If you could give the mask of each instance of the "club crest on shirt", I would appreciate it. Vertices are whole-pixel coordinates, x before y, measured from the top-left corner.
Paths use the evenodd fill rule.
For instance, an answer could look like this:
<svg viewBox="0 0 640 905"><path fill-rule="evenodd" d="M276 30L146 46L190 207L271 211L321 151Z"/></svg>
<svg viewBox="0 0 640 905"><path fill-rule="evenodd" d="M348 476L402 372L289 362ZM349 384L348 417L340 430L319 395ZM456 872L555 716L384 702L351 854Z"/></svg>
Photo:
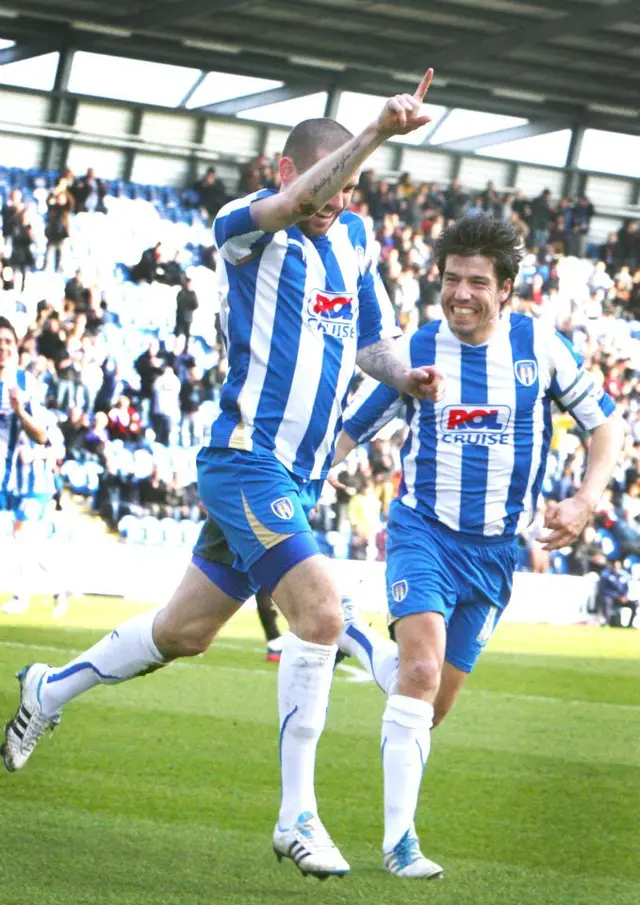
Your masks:
<svg viewBox="0 0 640 905"><path fill-rule="evenodd" d="M277 517L284 520L288 520L292 518L294 514L294 509L293 504L290 499L286 497L282 497L272 502L270 508Z"/></svg>
<svg viewBox="0 0 640 905"><path fill-rule="evenodd" d="M517 379L523 386L528 387L532 386L536 381L538 374L537 362L533 360L519 360L514 363L514 372Z"/></svg>
<svg viewBox="0 0 640 905"><path fill-rule="evenodd" d="M391 593L393 598L396 603L401 603L407 596L409 588L407 580L400 580L395 582L391 586Z"/></svg>
<svg viewBox="0 0 640 905"><path fill-rule="evenodd" d="M306 317L308 325L320 333L342 339L352 339L356 337L356 323L357 301L354 294L346 292L330 292L325 290L313 289L306 302Z"/></svg>

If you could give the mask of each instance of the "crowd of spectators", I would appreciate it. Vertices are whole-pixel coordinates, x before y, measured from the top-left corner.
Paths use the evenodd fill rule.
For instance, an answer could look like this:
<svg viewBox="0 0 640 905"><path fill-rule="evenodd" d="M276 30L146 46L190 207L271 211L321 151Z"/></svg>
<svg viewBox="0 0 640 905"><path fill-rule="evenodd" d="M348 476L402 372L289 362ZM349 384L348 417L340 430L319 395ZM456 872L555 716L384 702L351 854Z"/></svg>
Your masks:
<svg viewBox="0 0 640 905"><path fill-rule="evenodd" d="M215 253L211 244L210 223L227 199L261 188L278 189L278 161L259 156L243 169L238 187L232 193L211 168L179 198L180 212L169 225L163 205L137 198L97 178L91 168L82 178L65 171L49 188L0 175L0 190L3 194L0 309L22 332L21 363L40 378L44 402L58 415L67 445L61 472L73 490L91 493L97 512L124 535L135 518L197 522L202 516L195 485L195 453L207 436L226 370L225 350L216 324ZM369 170L363 173L352 201L377 243L381 273L403 330L410 333L439 315L440 284L432 248L445 225L463 215L487 212L515 226L527 250L518 279L513 307L552 322L579 350L597 382L614 398L628 425L624 457L591 525L572 549L548 555L530 532L522 542L521 569L602 574L601 618L614 622L625 603L624 576L640 562L640 234L637 221L627 221L601 245L594 245L588 233L595 209L587 197L553 199L548 189L531 199L518 190L498 191L490 181L483 191L466 191L456 179L448 186L415 182L407 172L393 183ZM386 517L399 481L400 450L406 428L396 421L365 448L354 451L339 473L343 491L327 486L312 521L330 555L360 559L384 559ZM560 500L575 493L584 468L587 441L572 420L559 412L554 415L554 433L540 516L548 500ZM197 214L190 220L182 214L189 208ZM120 241L126 221L127 243Z"/></svg>

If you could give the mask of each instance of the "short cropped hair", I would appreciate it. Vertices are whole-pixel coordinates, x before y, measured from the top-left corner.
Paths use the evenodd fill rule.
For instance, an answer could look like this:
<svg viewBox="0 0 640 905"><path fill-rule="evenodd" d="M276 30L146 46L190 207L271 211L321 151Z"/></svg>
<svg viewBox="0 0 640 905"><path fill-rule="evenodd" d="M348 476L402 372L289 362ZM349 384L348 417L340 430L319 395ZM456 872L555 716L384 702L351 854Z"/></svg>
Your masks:
<svg viewBox="0 0 640 905"><path fill-rule="evenodd" d="M468 256L479 255L492 259L498 284L502 286L507 278L515 281L524 252L521 241L516 231L510 226L485 215L464 217L443 231L435 247L435 258L441 278L445 270L447 256L452 255Z"/></svg>
<svg viewBox="0 0 640 905"><path fill-rule="evenodd" d="M0 329L6 329L10 331L13 335L16 344L18 344L18 337L15 329L11 322L5 317L0 316Z"/></svg>
<svg viewBox="0 0 640 905"><path fill-rule="evenodd" d="M347 142L353 135L349 130L333 119L323 117L303 121L295 126L289 134L285 143L282 153L282 157L289 157L294 163L298 172L304 172L316 162L318 151L323 150L331 152Z"/></svg>

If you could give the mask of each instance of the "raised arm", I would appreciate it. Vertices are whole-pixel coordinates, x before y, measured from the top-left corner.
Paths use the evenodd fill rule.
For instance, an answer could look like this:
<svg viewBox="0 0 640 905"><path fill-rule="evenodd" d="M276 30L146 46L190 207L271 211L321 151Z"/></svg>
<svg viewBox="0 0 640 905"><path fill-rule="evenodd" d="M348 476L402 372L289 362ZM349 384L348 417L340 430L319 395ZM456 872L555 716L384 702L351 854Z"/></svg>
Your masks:
<svg viewBox="0 0 640 905"><path fill-rule="evenodd" d="M356 136L337 149L323 157L280 192L253 202L251 211L255 224L267 234L283 229L311 216L325 206L329 200L346 186L369 156L391 136L408 134L429 122L431 118L421 114L421 106L433 76L433 69L428 69L414 94L395 95L388 100L377 119Z"/></svg>

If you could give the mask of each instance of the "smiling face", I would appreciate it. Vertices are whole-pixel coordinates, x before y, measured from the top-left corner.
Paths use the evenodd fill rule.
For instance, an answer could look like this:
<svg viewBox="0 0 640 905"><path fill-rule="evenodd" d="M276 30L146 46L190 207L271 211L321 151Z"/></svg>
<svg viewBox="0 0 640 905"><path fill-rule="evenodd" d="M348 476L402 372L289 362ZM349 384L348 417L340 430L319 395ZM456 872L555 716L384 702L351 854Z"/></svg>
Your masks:
<svg viewBox="0 0 640 905"><path fill-rule="evenodd" d="M348 183L325 204L322 209L311 216L299 222L298 226L304 234L311 238L325 235L343 211L349 208L354 191L358 185L359 173L355 173L351 178ZM301 174L297 169L292 159L284 156L280 162L280 168L281 184L283 188L289 184ZM327 155L329 151L325 149L319 149L315 158L314 163Z"/></svg>
<svg viewBox="0 0 640 905"><path fill-rule="evenodd" d="M512 287L512 281L508 279L499 287L493 260L482 255L465 256L452 254L447 256L442 281L442 308L450 329L459 340L469 345L480 345L487 342L499 324L501 307L508 301Z"/></svg>

